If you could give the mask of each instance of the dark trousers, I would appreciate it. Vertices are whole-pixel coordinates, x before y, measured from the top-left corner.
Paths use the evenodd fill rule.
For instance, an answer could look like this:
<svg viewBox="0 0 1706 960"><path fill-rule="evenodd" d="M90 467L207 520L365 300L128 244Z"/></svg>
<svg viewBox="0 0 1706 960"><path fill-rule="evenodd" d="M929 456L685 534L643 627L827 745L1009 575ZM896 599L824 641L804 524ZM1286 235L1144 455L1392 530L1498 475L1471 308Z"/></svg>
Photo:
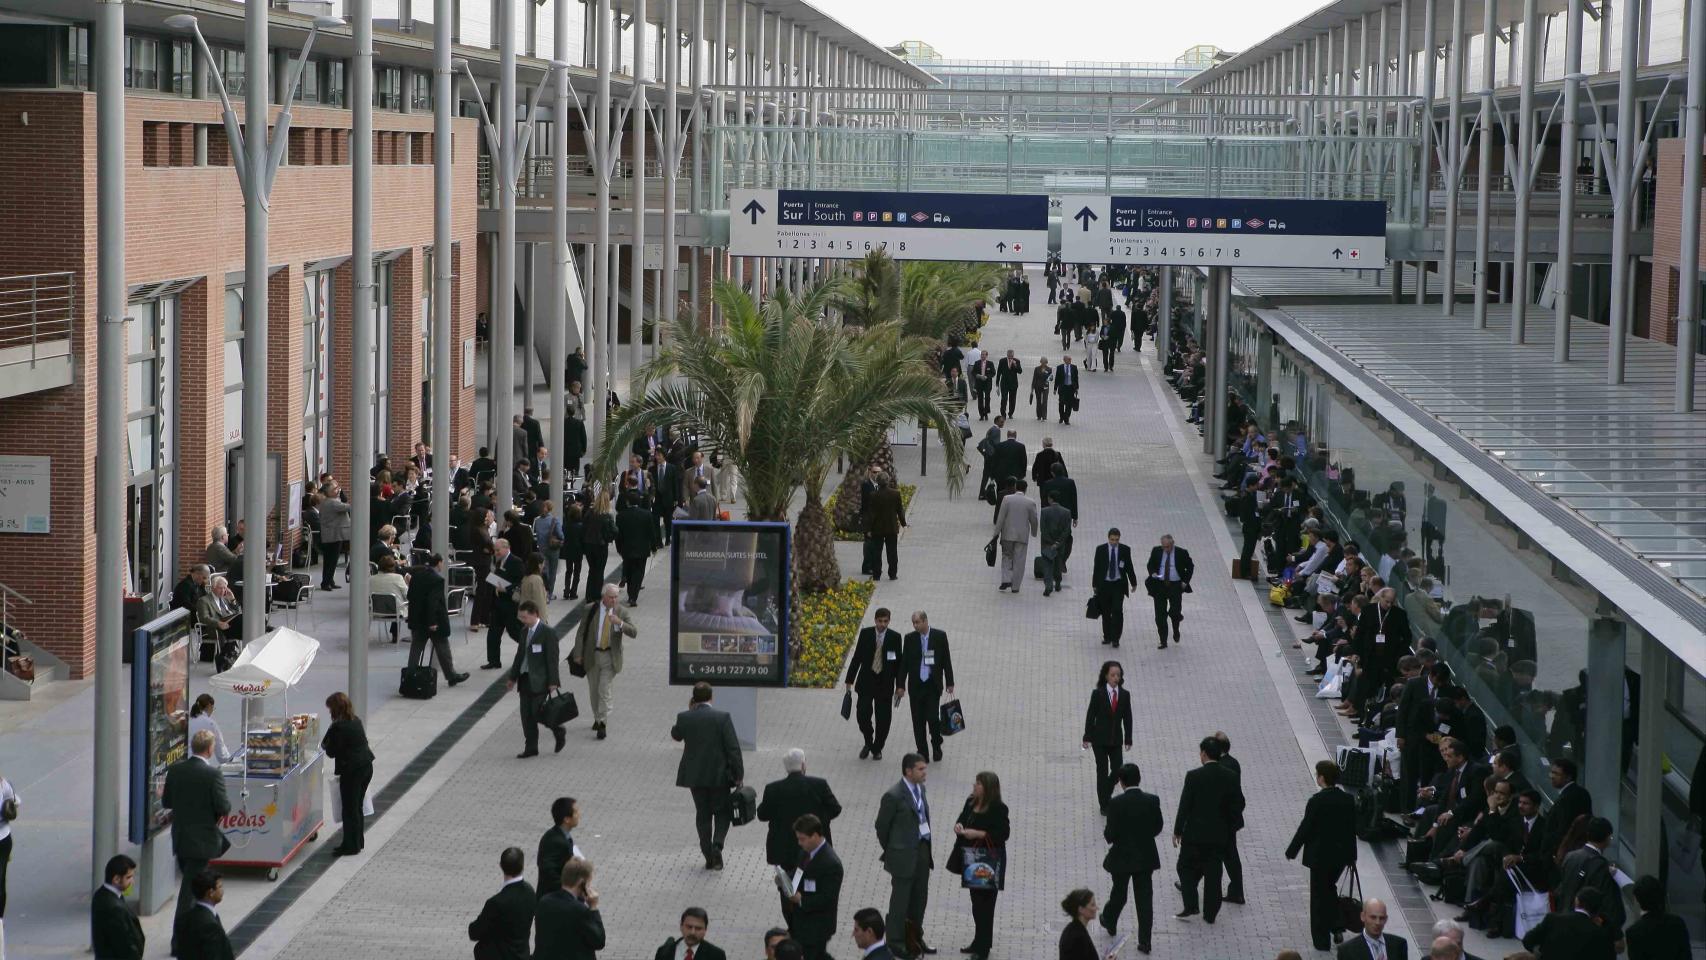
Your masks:
<svg viewBox="0 0 1706 960"><path fill-rule="evenodd" d="M563 572L563 585L559 595L565 597L578 595L582 565L582 553L578 544L565 543L559 553L559 564ZM554 585L547 583L548 590Z"/></svg>
<svg viewBox="0 0 1706 960"><path fill-rule="evenodd" d="M661 531L661 537L664 544L670 543L673 535L673 503L666 508L654 508L654 515Z"/></svg>
<svg viewBox="0 0 1706 960"><path fill-rule="evenodd" d="M929 878L935 866L928 841L922 841L916 855L913 871L907 875L891 874L891 892L886 919L886 936L892 952L910 955L912 951L905 949L909 933L915 933L920 940L923 936L923 917L927 908Z"/></svg>
<svg viewBox="0 0 1706 960"><path fill-rule="evenodd" d="M1042 421L1047 419L1048 395L1046 392L1037 392L1032 394L1035 403L1037 418Z"/></svg>
<svg viewBox="0 0 1706 960"><path fill-rule="evenodd" d="M210 861L201 859L178 858L178 864L181 876L180 887L177 897L171 940L171 953L176 956L179 947L178 938L186 916L195 907L195 899L190 882L194 877L207 868Z"/></svg>
<svg viewBox="0 0 1706 960"><path fill-rule="evenodd" d="M595 547L583 546L586 579L585 584L585 592L588 598L596 597L602 589L610 550L606 544Z"/></svg>
<svg viewBox="0 0 1706 960"><path fill-rule="evenodd" d="M1096 584L1096 594L1100 614L1103 642L1117 647L1123 633L1123 604L1125 599L1121 580L1110 584L1104 582Z"/></svg>
<svg viewBox="0 0 1706 960"><path fill-rule="evenodd" d="M1154 584L1155 593L1152 598L1155 622L1162 646L1167 645L1169 622L1174 636L1177 636L1179 623L1182 618L1182 585L1177 582L1161 581Z"/></svg>
<svg viewBox="0 0 1706 960"><path fill-rule="evenodd" d="M709 860L719 856L730 825L730 815L727 788L693 787L690 791L695 807L695 825L702 854Z"/></svg>
<svg viewBox="0 0 1706 960"><path fill-rule="evenodd" d="M504 603L496 603L491 614L492 619L488 627L486 664L502 664L502 641L514 616L515 611L511 605Z"/></svg>
<svg viewBox="0 0 1706 960"><path fill-rule="evenodd" d="M1059 399L1058 406L1061 424L1069 424L1076 400L1077 387L1070 390L1059 392Z"/></svg>
<svg viewBox="0 0 1706 960"><path fill-rule="evenodd" d="M1203 884L1201 910L1205 920L1213 920L1219 912L1222 896L1223 847L1219 844L1184 842L1177 862L1184 908L1188 913L1198 910L1198 882Z"/></svg>
<svg viewBox="0 0 1706 960"><path fill-rule="evenodd" d="M322 573L321 583L322 587L330 588L335 585L335 576L339 557L346 544L341 541L325 542L321 543Z"/></svg>
<svg viewBox="0 0 1706 960"><path fill-rule="evenodd" d="M1119 918L1126 904L1128 883L1131 890L1139 926L1138 943L1142 945L1150 945L1153 920L1153 900L1152 887L1153 871L1146 870L1133 873L1115 872L1111 874L1113 884L1100 918L1103 927L1111 931L1117 931Z"/></svg>
<svg viewBox="0 0 1706 960"><path fill-rule="evenodd" d="M861 573L874 578L881 575L881 539L867 532L862 543L862 560Z"/></svg>
<svg viewBox="0 0 1706 960"><path fill-rule="evenodd" d="M882 554L886 556L888 572L892 579L898 576L898 533L876 534L876 542L880 546ZM873 552L871 567L871 573L874 578L880 571L880 558Z"/></svg>
<svg viewBox="0 0 1706 960"><path fill-rule="evenodd" d="M364 819L362 813L364 798L373 776L373 766L369 765L364 768L337 776L338 787L344 818L341 848L347 852L358 852L364 848Z"/></svg>
<svg viewBox="0 0 1706 960"><path fill-rule="evenodd" d="M434 636L421 629L411 627L411 643L408 662L410 666L419 665L421 656L430 643L431 647L445 678L449 679L454 675L454 671L451 652L447 637L442 635Z"/></svg>
<svg viewBox="0 0 1706 960"><path fill-rule="evenodd" d="M857 696L856 709L856 716L858 727L862 734L866 745L875 751L880 752L885 744L892 725L892 694L879 693L873 696L860 691ZM875 715L875 722L873 730L873 711Z"/></svg>
<svg viewBox="0 0 1706 960"><path fill-rule="evenodd" d="M1044 592L1045 596L1060 588L1061 578L1061 568L1063 564L1063 552L1060 547L1045 548L1039 555L1042 572Z"/></svg>
<svg viewBox="0 0 1706 960"><path fill-rule="evenodd" d="M999 891L991 890L971 889L969 893L974 924L974 937L971 943L974 953L987 954L992 950L994 914Z"/></svg>
<svg viewBox="0 0 1706 960"><path fill-rule="evenodd" d="M999 412L1001 416L1011 417L1016 410L1017 396L1017 385L1010 390L1003 387L1000 391Z"/></svg>
<svg viewBox="0 0 1706 960"><path fill-rule="evenodd" d="M1123 762L1123 748L1117 740L1111 744L1092 743L1091 747L1094 756L1096 768L1096 792L1099 805L1105 808L1111 798L1113 787L1117 779L1118 772Z"/></svg>
<svg viewBox="0 0 1706 960"><path fill-rule="evenodd" d="M1071 348L1073 325L1069 323L1062 323L1059 327L1059 332L1061 336L1061 344L1063 351Z"/></svg>
<svg viewBox="0 0 1706 960"><path fill-rule="evenodd" d="M1223 864L1226 876L1225 897L1235 900L1244 900L1244 896L1242 865L1237 845L1238 839L1236 831L1223 849Z"/></svg>
<svg viewBox="0 0 1706 960"><path fill-rule="evenodd" d="M12 837L10 835L0 840L0 921L4 918L7 896L8 867L13 845Z"/></svg>
<svg viewBox="0 0 1706 960"><path fill-rule="evenodd" d="M1261 535L1260 528L1244 529L1240 554L1241 568L1247 578L1251 575L1250 571L1255 550Z"/></svg>
<svg viewBox="0 0 1706 960"><path fill-rule="evenodd" d="M991 388L985 387L974 390L975 397L980 419L987 420L991 411L992 399Z"/></svg>
<svg viewBox="0 0 1706 960"><path fill-rule="evenodd" d="M940 729L940 688L919 690L916 685L909 689L908 695L917 752L922 755L928 755L927 747L932 745L939 748L943 741Z"/></svg>
<svg viewBox="0 0 1706 960"><path fill-rule="evenodd" d="M1116 344L1112 337L1101 340L1100 347L1105 369L1110 371L1114 368Z"/></svg>
<svg viewBox="0 0 1706 960"><path fill-rule="evenodd" d="M1314 947L1323 950L1329 949L1331 934L1339 930L1337 883L1344 868L1338 865L1318 866L1309 867L1309 914L1311 934Z"/></svg>
<svg viewBox="0 0 1706 960"><path fill-rule="evenodd" d="M626 584L628 602L631 606L637 601L638 595L643 586L647 558L642 557L635 559L623 558L621 563L623 580Z"/></svg>
<svg viewBox="0 0 1706 960"><path fill-rule="evenodd" d="M539 727L544 721L539 717L539 710L548 694L543 693L531 693L526 688L525 677L518 686L517 690L520 700L520 712L525 751L531 752L537 749ZM562 727L551 727L554 733L562 732Z"/></svg>

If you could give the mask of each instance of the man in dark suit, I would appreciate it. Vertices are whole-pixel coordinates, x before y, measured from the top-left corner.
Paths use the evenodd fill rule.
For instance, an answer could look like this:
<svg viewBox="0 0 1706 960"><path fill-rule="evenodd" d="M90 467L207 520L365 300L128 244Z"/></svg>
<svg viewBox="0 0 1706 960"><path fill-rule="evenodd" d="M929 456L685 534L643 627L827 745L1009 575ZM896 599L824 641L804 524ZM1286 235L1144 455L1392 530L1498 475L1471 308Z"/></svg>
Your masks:
<svg viewBox="0 0 1706 960"><path fill-rule="evenodd" d="M1039 488L1054 477L1054 465L1064 463L1064 457L1053 447L1053 441L1051 437L1043 437L1043 447L1032 461L1031 468L1031 478Z"/></svg>
<svg viewBox="0 0 1706 960"><path fill-rule="evenodd" d="M844 683L857 695L856 713L858 726L865 740L860 755L861 759L874 756L879 761L892 723L892 700L898 676L901 672L902 640L900 633L889 628L891 614L887 607L877 609L874 615L874 626L861 628ZM875 728L872 723L873 710L875 714Z"/></svg>
<svg viewBox="0 0 1706 960"><path fill-rule="evenodd" d="M677 960L684 957L693 960L727 960L723 950L705 940L708 929L708 914L702 907L690 906L683 911L679 923L680 937L670 937L659 947L654 956L656 960Z"/></svg>
<svg viewBox="0 0 1706 960"><path fill-rule="evenodd" d="M861 953L861 960L894 960L894 955L890 950L886 940L886 925L880 911L870 907L859 909L854 915L853 922L852 939Z"/></svg>
<svg viewBox="0 0 1706 960"><path fill-rule="evenodd" d="M1623 927L1627 919L1625 906L1614 873L1615 868L1605 854L1612 841L1613 828L1608 819L1595 816L1588 820L1584 845L1566 855L1558 867L1554 903L1574 903L1582 892L1594 888L1606 895L1597 909L1590 910L1590 914L1601 920L1605 929L1616 939L1621 939Z"/></svg>
<svg viewBox="0 0 1706 960"><path fill-rule="evenodd" d="M890 581L897 579L898 563L898 538L900 528L907 526L903 499L890 478L885 474L877 477L877 488L866 500L867 525L865 565L872 579L877 580L880 573L882 556L879 551L886 553Z"/></svg>
<svg viewBox="0 0 1706 960"><path fill-rule="evenodd" d="M1182 595L1191 591L1191 580L1194 573L1194 564L1187 550L1175 546L1174 538L1169 534L1162 537L1159 546L1153 548L1147 562L1146 588L1153 601L1155 621L1160 639L1159 648L1164 650L1168 645L1168 625L1171 624L1173 643L1180 643L1180 623L1182 619Z"/></svg>
<svg viewBox="0 0 1706 960"><path fill-rule="evenodd" d="M192 878L190 884L193 900L190 910L182 916L182 929L175 932L173 955L182 960L234 960L234 952L217 910L223 898L221 875L212 869L204 868Z"/></svg>
<svg viewBox="0 0 1706 960"><path fill-rule="evenodd" d="M986 353L970 366L969 385L977 404L980 420L988 420L991 408L992 394L996 373L996 366Z"/></svg>
<svg viewBox="0 0 1706 960"><path fill-rule="evenodd" d="M1547 813L1544 851L1547 856L1555 856L1565 836L1578 817L1593 815L1592 795L1577 781L1578 767L1573 759L1561 757L1551 760L1549 772L1550 783L1556 792L1556 798Z"/></svg>
<svg viewBox="0 0 1706 960"><path fill-rule="evenodd" d="M410 579L407 595L407 621L412 636L408 664L415 665L426 648L430 644L448 685L453 686L468 679L468 674L455 672L448 638L452 634L443 575L444 559L440 554L432 553L425 564L416 568Z"/></svg>
<svg viewBox="0 0 1706 960"><path fill-rule="evenodd" d="M865 477L861 479L859 486L858 514L857 518L858 528L865 533L861 569L862 574L873 577L880 577L880 566L875 562L881 548L881 541L871 535L870 528L870 514L871 498L880 487L880 480L883 475L881 468L874 462L867 465L867 472Z"/></svg>
<svg viewBox="0 0 1706 960"><path fill-rule="evenodd" d="M539 898L560 888L562 867L570 860L581 855L571 833L580 822L580 813L577 800L570 797L560 797L552 802L551 812L554 823L539 839L536 855L539 881L535 893Z"/></svg>
<svg viewBox="0 0 1706 960"><path fill-rule="evenodd" d="M830 822L840 814L842 807L824 778L807 775L804 750L793 748L782 757L786 776L766 785L756 811L757 818L769 824L766 840L766 863L790 870L798 864L800 855L794 824L797 819L808 814L817 818L824 838L830 837Z"/></svg>
<svg viewBox="0 0 1706 960"><path fill-rule="evenodd" d="M662 448L654 452L652 460L652 510L661 534L661 543L666 544L671 542L673 535L673 512L677 506L684 503L682 477L680 469L669 461Z"/></svg>
<svg viewBox="0 0 1706 960"><path fill-rule="evenodd" d="M1571 902L1573 908L1548 914L1539 924L1521 938L1525 949L1535 951L1545 960L1613 960L1617 953L1616 943L1617 935L1606 926L1602 926L1594 919L1609 898L1600 888L1587 887L1579 890ZM1621 896L1613 886L1613 898Z"/></svg>
<svg viewBox="0 0 1706 960"><path fill-rule="evenodd" d="M1183 909L1177 916L1181 919L1198 914L1198 881L1203 882L1201 913L1205 921L1212 924L1220 909L1222 870L1225 847L1231 843L1236 826L1241 820L1245 802L1236 773L1217 762L1220 756L1220 744L1213 736L1203 738L1199 745L1200 766L1185 775L1174 828L1174 845L1181 848L1178 863Z"/></svg>
<svg viewBox="0 0 1706 960"><path fill-rule="evenodd" d="M803 947L806 960L826 960L828 942L833 938L844 871L842 863L825 837L825 824L814 814L804 814L793 821L791 826L799 852L795 859L795 892L785 902L785 913L791 937Z"/></svg>
<svg viewBox="0 0 1706 960"><path fill-rule="evenodd" d="M950 647L945 632L930 627L925 611L916 611L911 619L914 630L903 638L902 673L897 679L896 699L908 694L915 741L919 754L925 754L928 745L936 762L942 758L940 723L940 701L944 687L950 696L954 691L954 678Z"/></svg>
<svg viewBox="0 0 1706 960"><path fill-rule="evenodd" d="M542 960L596 960L597 951L604 948L606 939L602 918L598 908L600 900L598 893L589 887L593 868L588 861L576 857L564 867L560 889L538 900L535 910L535 946L533 956Z"/></svg>
<svg viewBox="0 0 1706 960"><path fill-rule="evenodd" d="M1008 350L1005 357L996 363L996 382L1000 395L999 414L1004 417L1011 417L1016 410L1017 394L1023 373L1023 363L1017 359L1014 350Z"/></svg>
<svg viewBox="0 0 1706 960"><path fill-rule="evenodd" d="M1058 411L1061 424L1069 424L1071 416L1077 406L1077 398L1080 385L1078 368L1074 364L1070 355L1063 355L1061 364L1056 367L1053 383L1058 400Z"/></svg>
<svg viewBox="0 0 1706 960"><path fill-rule="evenodd" d="M1313 945L1318 950L1330 950L1329 936L1339 930L1337 882L1344 869L1356 861L1355 799L1337 786L1341 771L1336 763L1324 759L1316 764L1317 784L1321 789L1306 802L1304 817L1286 850L1286 859L1295 859L1301 850L1304 864L1309 870L1309 914Z"/></svg>
<svg viewBox="0 0 1706 960"><path fill-rule="evenodd" d="M889 948L898 956L915 957L925 950L922 922L927 905L929 876L934 867L931 845L931 819L926 787L928 765L923 755L908 754L902 758L902 779L882 795L875 825L885 871L891 876L891 892L886 923Z"/></svg>
<svg viewBox="0 0 1706 960"><path fill-rule="evenodd" d="M1003 440L995 445L991 465L991 475L999 484L1003 478L1021 479L1026 476L1028 454L1025 445L1017 439L1017 430L1007 429Z"/></svg>
<svg viewBox="0 0 1706 960"><path fill-rule="evenodd" d="M1081 745L1094 751L1096 766L1096 792L1100 811L1106 815L1114 783L1123 763L1123 750L1129 750L1132 744L1133 723L1130 699L1123 688L1123 669L1117 661L1107 661L1102 668L1098 682L1089 699Z"/></svg>
<svg viewBox="0 0 1706 960"><path fill-rule="evenodd" d="M1070 554L1073 544L1071 513L1067 508L1054 500L1045 486L1041 495L1042 508L1039 514L1040 551L1039 557L1045 597L1062 588L1061 572Z"/></svg>
<svg viewBox="0 0 1706 960"><path fill-rule="evenodd" d="M507 587L495 587L495 598L487 638L487 659L482 669L501 669L501 660L502 638L509 632L516 617L519 585L525 574L524 562L512 549L508 539L499 538L493 541L493 552L489 571L507 583Z"/></svg>
<svg viewBox="0 0 1706 960"><path fill-rule="evenodd" d="M1237 844L1237 832L1244 828L1245 822L1241 812L1232 818L1233 832L1224 849L1224 865L1227 877L1227 883L1222 903L1245 904L1242 867ZM1229 737L1222 731L1216 731L1213 736L1220 746L1220 754L1217 762L1239 776L1241 791L1241 763L1232 755Z"/></svg>
<svg viewBox="0 0 1706 960"><path fill-rule="evenodd" d="M183 930L198 898L194 885L196 878L206 870L209 862L221 856L230 846L220 827L220 819L229 813L231 808L224 779L213 758L215 737L211 731L202 730L191 737L189 746L192 755L168 768L161 801L162 806L172 812L171 829L172 848L182 875L171 941L173 955L178 955L183 944Z"/></svg>
<svg viewBox="0 0 1706 960"><path fill-rule="evenodd" d="M646 495L629 493L624 498L624 505L618 510L616 520L617 531L616 548L621 559L622 579L627 591L627 604L631 607L636 606L646 570L646 563L659 543L655 515L643 505L641 498Z"/></svg>
<svg viewBox="0 0 1706 960"><path fill-rule="evenodd" d="M1055 465L1052 469L1053 478L1042 485L1041 490L1070 511L1073 525L1077 525L1079 519L1077 490L1075 481L1069 477L1066 465L1062 462Z"/></svg>
<svg viewBox="0 0 1706 960"><path fill-rule="evenodd" d="M537 898L534 890L524 878L524 852L518 847L507 847L500 855L499 866L505 879L499 891L486 900L479 915L468 926L468 936L475 944L473 952L476 960L527 960ZM560 883L561 868L559 864L557 876L552 878L554 890Z"/></svg>
<svg viewBox="0 0 1706 960"><path fill-rule="evenodd" d="M676 785L690 790L695 809L695 823L707 869L721 870L723 866L722 846L731 822L728 797L731 787L738 788L744 780L743 757L730 714L712 707L713 690L709 683L701 681L693 685L689 709L679 712L671 731L672 738L684 744Z"/></svg>
<svg viewBox="0 0 1706 960"><path fill-rule="evenodd" d="M1432 859L1444 859L1457 849L1457 828L1471 826L1476 817L1486 809L1486 793L1483 783L1488 773L1487 767L1472 759L1461 742L1452 737L1441 739L1439 751L1446 767L1426 792L1425 816L1433 821L1426 835L1433 840Z"/></svg>
<svg viewBox="0 0 1706 960"><path fill-rule="evenodd" d="M1384 934L1384 928L1388 919L1388 910L1384 902L1376 899L1364 900L1361 914L1362 932L1349 938L1337 950L1337 960L1408 960L1408 945L1405 939L1395 934Z"/></svg>
<svg viewBox="0 0 1706 960"><path fill-rule="evenodd" d="M1413 640L1406 612L1395 603L1395 591L1388 586L1377 593L1375 603L1366 607L1357 625L1353 648L1364 676L1357 687L1364 698L1391 685L1397 674L1397 663L1400 657L1410 652Z"/></svg>
<svg viewBox="0 0 1706 960"><path fill-rule="evenodd" d="M1150 952L1153 921L1152 878L1160 863L1155 839L1163 830L1163 817L1158 796L1140 791L1141 773L1138 765L1127 763L1120 768L1119 777L1124 791L1108 803L1104 838L1110 845L1102 866L1111 876L1113 886L1099 920L1111 937L1117 934L1117 924L1126 902L1128 881L1131 888L1139 926L1138 949L1145 954Z"/></svg>
<svg viewBox="0 0 1706 960"><path fill-rule="evenodd" d="M1123 602L1138 582L1129 546L1120 543L1121 534L1118 528L1110 528L1106 543L1098 546L1094 554L1092 584L1099 610L1102 627L1103 644L1118 648L1123 631Z"/></svg>
<svg viewBox="0 0 1706 960"><path fill-rule="evenodd" d="M534 416L534 410L530 407L524 407L521 419L521 425L526 435L530 454L537 451L546 444L541 423Z"/></svg>
<svg viewBox="0 0 1706 960"><path fill-rule="evenodd" d="M1424 673L1407 681L1400 694L1396 726L1403 778L1402 801L1407 804L1414 796L1419 785L1430 781L1439 768L1439 755L1436 745L1427 738L1435 729L1436 703L1449 685L1450 667L1438 661Z"/></svg>
<svg viewBox="0 0 1706 960"><path fill-rule="evenodd" d="M642 435L635 440L631 447L631 453L641 458L641 464L650 464L652 460L652 455L655 450L662 449L662 440L658 435L655 427L647 427Z"/></svg>
<svg viewBox="0 0 1706 960"><path fill-rule="evenodd" d="M538 756L538 727L541 722L539 711L545 699L556 694L560 687L559 664L559 642L554 630L540 621L540 612L532 601L524 601L519 608L520 641L507 675L507 688L512 691L519 691L521 723L524 735L524 750L517 758ZM554 752L561 752L566 742L566 730L562 725L551 726L555 741Z"/></svg>
<svg viewBox="0 0 1706 960"><path fill-rule="evenodd" d="M95 960L142 960L145 946L145 938L139 919L125 904L124 893L135 882L136 862L126 855L119 854L110 858L104 869L104 882L93 894L91 905L91 941Z"/></svg>

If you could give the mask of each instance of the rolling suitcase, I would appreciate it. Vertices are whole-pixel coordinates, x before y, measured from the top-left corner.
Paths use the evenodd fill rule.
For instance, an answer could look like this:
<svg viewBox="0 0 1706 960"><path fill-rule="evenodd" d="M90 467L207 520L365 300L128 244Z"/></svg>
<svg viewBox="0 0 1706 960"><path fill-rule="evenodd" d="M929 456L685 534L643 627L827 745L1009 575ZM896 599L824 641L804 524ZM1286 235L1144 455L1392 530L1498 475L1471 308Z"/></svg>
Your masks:
<svg viewBox="0 0 1706 960"><path fill-rule="evenodd" d="M1044 577L1044 557L1038 556L1033 558L1033 578L1041 581Z"/></svg>
<svg viewBox="0 0 1706 960"><path fill-rule="evenodd" d="M399 695L411 699L431 699L436 695L438 674L434 661L434 652L430 643L425 650L424 665L405 665L401 670Z"/></svg>

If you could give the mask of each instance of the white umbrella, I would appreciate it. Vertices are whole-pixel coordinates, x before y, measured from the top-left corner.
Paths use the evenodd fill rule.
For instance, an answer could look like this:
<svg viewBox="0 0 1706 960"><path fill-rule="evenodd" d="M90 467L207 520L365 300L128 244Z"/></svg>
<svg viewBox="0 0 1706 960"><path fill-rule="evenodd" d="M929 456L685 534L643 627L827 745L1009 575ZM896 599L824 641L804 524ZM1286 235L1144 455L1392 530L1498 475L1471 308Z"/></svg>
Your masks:
<svg viewBox="0 0 1706 960"><path fill-rule="evenodd" d="M232 667L209 678L210 685L247 699L264 698L288 689L300 681L312 663L319 648L319 641L288 628L282 628L266 634L246 646Z"/></svg>

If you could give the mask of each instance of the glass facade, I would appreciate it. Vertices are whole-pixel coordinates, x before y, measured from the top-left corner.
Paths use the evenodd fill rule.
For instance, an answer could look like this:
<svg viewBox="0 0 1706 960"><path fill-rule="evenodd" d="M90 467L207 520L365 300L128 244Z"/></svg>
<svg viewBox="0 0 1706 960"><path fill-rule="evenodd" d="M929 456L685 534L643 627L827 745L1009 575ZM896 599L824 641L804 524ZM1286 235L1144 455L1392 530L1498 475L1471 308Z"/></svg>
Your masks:
<svg viewBox="0 0 1706 960"><path fill-rule="evenodd" d="M126 391L128 468L126 545L127 589L132 595L160 598L169 594L175 567L172 554L175 541L175 391L174 358L178 300L174 295L130 303L126 327L127 378Z"/></svg>

